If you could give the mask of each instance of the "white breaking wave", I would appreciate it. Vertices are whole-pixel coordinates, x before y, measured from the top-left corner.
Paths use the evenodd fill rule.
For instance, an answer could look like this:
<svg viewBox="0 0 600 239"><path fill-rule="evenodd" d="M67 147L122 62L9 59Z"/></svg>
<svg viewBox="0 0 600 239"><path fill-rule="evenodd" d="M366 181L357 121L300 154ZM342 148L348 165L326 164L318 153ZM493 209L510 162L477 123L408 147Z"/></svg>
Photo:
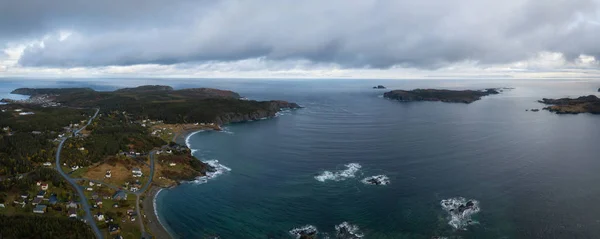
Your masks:
<svg viewBox="0 0 600 239"><path fill-rule="evenodd" d="M336 238L353 239L359 238L363 238L364 234L360 232L360 230L358 226L350 224L347 222L343 222L340 224L335 226L336 234Z"/></svg>
<svg viewBox="0 0 600 239"><path fill-rule="evenodd" d="M346 168L345 170L337 171L338 172L325 171L318 175L314 177L317 181L324 182L328 180L339 181L340 181L344 180L348 178L354 178L356 173L360 170L362 166L360 164L356 163L351 163L344 165Z"/></svg>
<svg viewBox="0 0 600 239"><path fill-rule="evenodd" d="M228 134L232 135L235 133L229 130L231 129L227 127L223 127L220 131L217 132L219 132Z"/></svg>
<svg viewBox="0 0 600 239"><path fill-rule="evenodd" d="M471 217L480 211L479 202L475 200L467 200L461 197L456 198L452 198L444 200L441 200L440 204L445 211L449 214L449 220L448 224L457 229L465 229L467 226L478 223L471 218Z"/></svg>
<svg viewBox="0 0 600 239"><path fill-rule="evenodd" d="M298 239L302 237L303 236L307 236L316 235L318 232L317 228L315 226L311 225L305 225L305 226L294 228L288 232L294 236Z"/></svg>
<svg viewBox="0 0 600 239"><path fill-rule="evenodd" d="M210 172L206 172L206 174L207 175L196 178L193 182L197 184L202 184L208 182L208 180L213 179L227 172L230 172L231 170L232 169L224 165L220 164L218 160L208 160L204 162L211 166L214 170L215 171Z"/></svg>
<svg viewBox="0 0 600 239"><path fill-rule="evenodd" d="M201 132L203 132L206 130L200 130L189 134L185 139L185 143L188 148L192 148L190 146L190 140L191 136Z"/></svg>
<svg viewBox="0 0 600 239"><path fill-rule="evenodd" d="M373 176L367 177L361 180L364 184L373 185L388 185L390 182L389 178L385 175L377 175Z"/></svg>

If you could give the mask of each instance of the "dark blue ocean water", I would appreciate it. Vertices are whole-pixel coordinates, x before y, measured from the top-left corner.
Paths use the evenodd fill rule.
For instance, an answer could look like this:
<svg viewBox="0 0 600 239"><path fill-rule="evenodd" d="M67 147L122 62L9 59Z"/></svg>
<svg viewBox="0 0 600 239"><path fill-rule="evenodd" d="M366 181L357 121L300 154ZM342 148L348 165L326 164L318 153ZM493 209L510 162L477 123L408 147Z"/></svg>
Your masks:
<svg viewBox="0 0 600 239"><path fill-rule="evenodd" d="M600 208L596 205L600 198L600 116L586 114L574 115L555 115L548 112L525 112L531 108L542 108L537 99L595 94L600 82L571 80L404 80L397 81L367 80L131 80L97 80L83 84L80 80L66 80L58 85L84 85L103 90L110 90L122 85L167 84L180 88L205 86L234 90L251 99L279 99L297 102L305 108L272 119L226 126L226 132L201 132L190 137L189 142L197 157L203 160L217 160L232 170L202 184L191 183L161 192L156 199L157 210L162 221L177 238L206 238L217 235L223 238L293 238L287 231L307 224L316 226L324 239L325 233L335 239L335 226L343 222L358 226L366 238L430 238L437 236L452 238L597 238L600 234ZM516 87L499 95L487 97L470 105L426 102L402 103L380 98L384 91L369 89L375 84L383 84L393 89L431 88L476 89L491 87ZM481 211L472 215L473 224L457 230L449 224L449 213L441 207L439 201L458 197L477 200ZM327 170L335 173L344 170L347 163L357 163L362 167L352 176L340 181L319 181L314 178ZM384 186L365 185L359 180L371 175L386 175L392 183ZM2 94L10 87L24 87L22 81L0 80ZM31 81L24 84L29 87L45 86L46 81Z"/></svg>

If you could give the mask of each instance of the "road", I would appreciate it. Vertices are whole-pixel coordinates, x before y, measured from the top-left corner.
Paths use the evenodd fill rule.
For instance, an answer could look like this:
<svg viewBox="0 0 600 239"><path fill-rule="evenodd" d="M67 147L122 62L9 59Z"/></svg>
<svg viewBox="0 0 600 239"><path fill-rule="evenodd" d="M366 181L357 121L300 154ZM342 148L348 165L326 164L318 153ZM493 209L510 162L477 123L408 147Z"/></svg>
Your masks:
<svg viewBox="0 0 600 239"><path fill-rule="evenodd" d="M91 227L95 234L96 238L100 239L104 238L101 232L92 216L89 203L87 199L84 194L82 187L79 186L74 179L70 178L62 169L60 162L60 154L63 146L67 139L68 139L72 136L67 136L63 138L59 144L56 155L56 169L65 180L70 183L77 192L81 201L81 204L86 214L84 218ZM96 109L94 116L89 119L88 123L74 133L77 134L83 130L92 123L92 122L97 116L99 112L99 109Z"/></svg>
<svg viewBox="0 0 600 239"><path fill-rule="evenodd" d="M138 220L140 224L140 229L142 236L143 239L146 238L152 238L146 233L143 221L143 216L140 211L140 195L146 191L151 183L153 178L154 173L155 151L151 151L149 154L150 160L150 173L149 178L145 185L139 190L135 192L136 196L136 209L138 217Z"/></svg>

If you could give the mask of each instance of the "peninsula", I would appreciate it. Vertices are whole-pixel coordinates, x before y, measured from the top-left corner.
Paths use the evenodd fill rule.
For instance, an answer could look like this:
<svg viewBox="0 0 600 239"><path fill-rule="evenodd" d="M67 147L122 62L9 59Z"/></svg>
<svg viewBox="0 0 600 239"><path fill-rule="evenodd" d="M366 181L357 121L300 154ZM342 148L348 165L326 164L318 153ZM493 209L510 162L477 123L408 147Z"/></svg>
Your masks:
<svg viewBox="0 0 600 239"><path fill-rule="evenodd" d="M600 114L600 98L594 95L587 96L583 96L576 98L570 98L550 99L544 98L538 102L548 105L550 105L542 109L559 114L576 114L583 113Z"/></svg>
<svg viewBox="0 0 600 239"><path fill-rule="evenodd" d="M384 97L388 99L396 100L404 102L423 101L438 101L452 103L463 103L468 104L481 99L484 96L499 94L499 90L489 88L491 89L479 90L456 90L434 89L417 89L408 91L406 90L395 90L384 93Z"/></svg>
<svg viewBox="0 0 600 239"><path fill-rule="evenodd" d="M281 110L301 108L297 104L279 100L265 101L246 100L235 92L210 88L174 89L170 86L149 85L132 88L125 88L110 92L101 92L88 88L18 88L11 93L31 96L25 100L15 100L3 99L0 111L0 220L19 220L26 228L36 228L32 225L47 225L44 229L57 232L67 230L75 233L64 238L89 238L95 234L97 238L113 237L136 238L167 238L168 234L160 224L154 214L152 201L158 188L169 187L207 175L214 170L212 166L195 158L188 147L177 143L182 134L197 130L220 130L223 124L251 121L273 117ZM16 238L28 238L46 234L42 231L12 230L10 235ZM59 228L67 218L74 219L63 229ZM62 223L51 223L54 219Z"/></svg>

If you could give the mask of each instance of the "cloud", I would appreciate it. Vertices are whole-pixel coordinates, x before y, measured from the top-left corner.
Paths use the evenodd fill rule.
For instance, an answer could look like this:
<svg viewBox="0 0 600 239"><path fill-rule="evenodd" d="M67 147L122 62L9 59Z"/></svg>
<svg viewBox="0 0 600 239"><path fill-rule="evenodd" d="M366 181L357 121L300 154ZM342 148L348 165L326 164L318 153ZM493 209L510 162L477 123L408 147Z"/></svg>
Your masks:
<svg viewBox="0 0 600 239"><path fill-rule="evenodd" d="M542 52L561 54L565 61L576 61L582 54L600 59L600 48L599 0L507 0L503 1L487 0L403 0L391 1L369 0L314 0L296 1L290 0L272 1L264 0L182 1L168 2L159 0L141 1L89 1L61 0L51 4L40 0L20 1L10 1L8 8L0 8L0 28L8 30L0 39L20 39L37 37L41 44L30 44L25 48L18 61L21 66L66 68L79 67L128 66L142 64L170 65L175 64L215 64L256 59L317 65L328 65L352 69L386 69L394 67L437 69L461 62L474 62L483 66L523 61L536 57ZM19 22L15 25L7 24L8 20Z"/></svg>

